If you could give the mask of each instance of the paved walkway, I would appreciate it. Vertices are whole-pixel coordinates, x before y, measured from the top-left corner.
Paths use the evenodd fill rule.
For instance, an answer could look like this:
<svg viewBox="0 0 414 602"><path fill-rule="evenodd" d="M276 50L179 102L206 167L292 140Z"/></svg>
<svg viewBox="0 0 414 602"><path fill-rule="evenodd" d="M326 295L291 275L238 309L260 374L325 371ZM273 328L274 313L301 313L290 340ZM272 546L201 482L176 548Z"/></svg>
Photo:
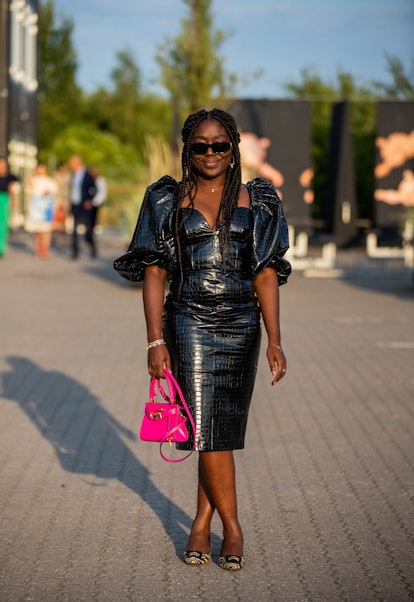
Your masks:
<svg viewBox="0 0 414 602"><path fill-rule="evenodd" d="M111 260L123 250L117 238L101 237L101 257L94 261L85 255L73 263L61 247L46 261L34 259L27 236L15 234L7 256L0 260L0 600L48 602L180 600L219 601L414 601L414 292L409 276L350 280L305 278L298 272L282 290L283 342L290 366L285 381L271 388L271 378L262 353L248 429L246 449L236 453L241 518L245 534L246 568L231 574L216 566L221 534L218 521L214 522L213 547L214 562L197 569L184 565L181 560L195 506L196 453L181 465L169 465L160 459L156 444L139 442L135 435L147 393L145 334L140 288L129 285L111 270Z"/></svg>

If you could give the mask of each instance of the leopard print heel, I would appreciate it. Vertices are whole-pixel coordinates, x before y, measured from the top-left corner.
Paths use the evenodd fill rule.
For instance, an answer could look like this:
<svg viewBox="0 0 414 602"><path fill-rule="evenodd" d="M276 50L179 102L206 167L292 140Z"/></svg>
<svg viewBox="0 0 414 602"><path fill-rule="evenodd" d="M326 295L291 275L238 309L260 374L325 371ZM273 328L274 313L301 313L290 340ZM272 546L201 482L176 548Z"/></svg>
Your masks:
<svg viewBox="0 0 414 602"><path fill-rule="evenodd" d="M218 565L222 568L226 570L237 570L241 569L244 565L244 556L228 555L225 556L220 556Z"/></svg>
<svg viewBox="0 0 414 602"><path fill-rule="evenodd" d="M194 566L199 566L205 564L209 562L211 558L211 553L203 553L196 551L184 551L184 563Z"/></svg>

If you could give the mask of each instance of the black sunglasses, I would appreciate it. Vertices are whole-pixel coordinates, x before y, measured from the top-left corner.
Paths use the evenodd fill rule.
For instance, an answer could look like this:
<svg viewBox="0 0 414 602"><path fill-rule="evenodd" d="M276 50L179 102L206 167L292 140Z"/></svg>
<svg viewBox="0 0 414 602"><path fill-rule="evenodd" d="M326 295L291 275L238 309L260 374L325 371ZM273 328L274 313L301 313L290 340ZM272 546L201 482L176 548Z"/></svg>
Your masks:
<svg viewBox="0 0 414 602"><path fill-rule="evenodd" d="M211 144L200 142L192 143L190 149L191 147L191 153L198 155L205 155L210 147L215 154L223 154L229 151L232 146L231 142L222 141L224 142L215 142Z"/></svg>

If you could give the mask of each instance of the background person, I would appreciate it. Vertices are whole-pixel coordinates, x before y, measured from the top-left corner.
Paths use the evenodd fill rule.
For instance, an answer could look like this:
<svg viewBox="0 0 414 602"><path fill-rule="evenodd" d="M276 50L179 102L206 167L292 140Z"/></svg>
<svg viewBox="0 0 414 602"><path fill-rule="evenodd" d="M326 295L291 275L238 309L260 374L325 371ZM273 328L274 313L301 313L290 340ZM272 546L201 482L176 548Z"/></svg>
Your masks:
<svg viewBox="0 0 414 602"><path fill-rule="evenodd" d="M54 234L53 238L55 243L60 244L66 243L66 235L67 219L71 212L70 200L71 190L71 180L72 178L70 170L66 162L60 162L57 169L53 175L53 177L57 185L57 189L55 199L55 209L53 223L53 228Z"/></svg>
<svg viewBox="0 0 414 602"><path fill-rule="evenodd" d="M29 207L27 216L25 222L25 230L34 234L35 255L40 258L45 258L49 255L53 225L53 220L55 208L55 198L57 189L57 185L55 181L47 172L47 168L45 164L40 163L36 167L32 176L28 182L27 189L29 196Z"/></svg>
<svg viewBox="0 0 414 602"><path fill-rule="evenodd" d="M92 202L93 206L93 215L92 219L93 223L93 229L96 225L98 220L98 212L100 208L106 200L107 196L107 186L106 179L99 173L98 169L94 166L89 166L89 171L92 175L95 181L96 193L94 197Z"/></svg>
<svg viewBox="0 0 414 602"><path fill-rule="evenodd" d="M17 206L17 194L19 185L19 181L17 177L9 171L8 164L5 158L0 158L0 256L4 255L6 251L8 238L10 211L12 206Z"/></svg>
<svg viewBox="0 0 414 602"><path fill-rule="evenodd" d="M93 199L96 193L96 187L94 179L84 165L82 158L78 155L74 155L69 159L69 164L72 171L71 192L71 210L73 217L72 250L72 258L77 259L79 255L79 242L78 227L81 223L86 227L85 239L90 247L91 257L95 258L97 254L96 244L93 229L93 221L94 217L93 210Z"/></svg>
<svg viewBox="0 0 414 602"><path fill-rule="evenodd" d="M238 132L233 116L215 109L210 111L200 111L188 117L183 127L182 182L166 175L148 188L128 253L115 261L114 266L124 277L137 281L144 279L143 292L148 342L148 370L151 377L162 378L164 368L171 369L180 383L195 420L197 429L196 448L199 452L197 510L184 555L186 564L202 565L211 559L211 520L216 509L223 524L223 538L218 565L227 570L241 569L244 563L243 534L238 518L233 450L243 448L249 408L255 378L261 338L260 321L261 314L268 335L267 358L274 385L286 374L286 360L282 350L279 320L279 284L285 282L290 272L290 264L281 258L288 248L288 232L282 205L272 184L259 178L242 185ZM170 291L164 303L164 286L170 280ZM191 437L187 447L193 446Z"/></svg>

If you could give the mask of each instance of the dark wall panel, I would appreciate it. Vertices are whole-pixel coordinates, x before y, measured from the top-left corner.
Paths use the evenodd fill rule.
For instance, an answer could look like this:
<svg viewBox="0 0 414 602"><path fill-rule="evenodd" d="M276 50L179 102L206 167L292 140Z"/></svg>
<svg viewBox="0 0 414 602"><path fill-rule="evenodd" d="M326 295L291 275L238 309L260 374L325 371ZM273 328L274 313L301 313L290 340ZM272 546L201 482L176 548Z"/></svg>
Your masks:
<svg viewBox="0 0 414 602"><path fill-rule="evenodd" d="M375 193L376 225L378 229L380 244L401 244L401 232L410 207L414 207L414 102L392 101L390 102L379 102L377 112L377 124L375 182Z"/></svg>
<svg viewBox="0 0 414 602"><path fill-rule="evenodd" d="M342 247L353 243L357 234L357 211L353 149L349 119L349 104L344 101L333 106L328 169L328 181L325 208L326 229L332 236L335 242Z"/></svg>
<svg viewBox="0 0 414 602"><path fill-rule="evenodd" d="M241 100L235 102L229 111L236 119L242 138L240 148L242 156L244 181L259 175L274 182L276 188L280 191L289 223L295 227L297 231L310 231L311 222L310 207L313 200L311 163L311 105L308 101L260 100Z"/></svg>

